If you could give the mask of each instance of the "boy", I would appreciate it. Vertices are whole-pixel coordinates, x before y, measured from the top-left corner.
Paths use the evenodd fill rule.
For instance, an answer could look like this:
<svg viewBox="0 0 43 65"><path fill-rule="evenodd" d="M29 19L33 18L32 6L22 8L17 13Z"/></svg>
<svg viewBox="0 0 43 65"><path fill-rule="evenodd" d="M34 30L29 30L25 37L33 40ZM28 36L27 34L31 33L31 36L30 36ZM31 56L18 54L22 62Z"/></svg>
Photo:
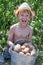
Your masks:
<svg viewBox="0 0 43 65"><path fill-rule="evenodd" d="M28 40L28 44L26 45L32 45L32 27L26 24L28 24L28 20L29 22L33 15L33 13L31 9L28 4L24 2L24 3L21 4L18 9L14 10L14 12L15 16L19 19L19 23L15 24L10 27L10 32L8 38L7 43L9 46L14 48L14 46L16 43L14 42L19 41L25 41L27 39ZM21 43L21 45L22 45L22 44Z"/></svg>

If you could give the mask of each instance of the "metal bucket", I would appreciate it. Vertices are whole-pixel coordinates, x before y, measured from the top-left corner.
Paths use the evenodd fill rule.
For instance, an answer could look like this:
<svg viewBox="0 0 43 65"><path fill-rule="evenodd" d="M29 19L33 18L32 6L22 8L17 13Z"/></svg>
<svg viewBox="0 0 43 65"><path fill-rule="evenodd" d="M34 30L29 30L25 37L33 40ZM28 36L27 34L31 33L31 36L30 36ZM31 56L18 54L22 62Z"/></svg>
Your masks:
<svg viewBox="0 0 43 65"><path fill-rule="evenodd" d="M36 56L30 56L32 55L28 56L24 55L18 53L14 51L11 51L11 65L34 65L37 57L38 55L38 51L39 51L36 45L34 45L37 51Z"/></svg>

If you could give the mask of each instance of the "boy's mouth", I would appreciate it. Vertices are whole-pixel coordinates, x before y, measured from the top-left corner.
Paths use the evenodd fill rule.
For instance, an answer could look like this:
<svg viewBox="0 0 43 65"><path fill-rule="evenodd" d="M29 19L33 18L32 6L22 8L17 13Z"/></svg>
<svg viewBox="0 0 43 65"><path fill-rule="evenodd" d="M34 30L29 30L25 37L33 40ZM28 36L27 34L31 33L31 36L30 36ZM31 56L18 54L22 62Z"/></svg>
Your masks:
<svg viewBox="0 0 43 65"><path fill-rule="evenodd" d="M26 22L26 20L22 20L22 22Z"/></svg>

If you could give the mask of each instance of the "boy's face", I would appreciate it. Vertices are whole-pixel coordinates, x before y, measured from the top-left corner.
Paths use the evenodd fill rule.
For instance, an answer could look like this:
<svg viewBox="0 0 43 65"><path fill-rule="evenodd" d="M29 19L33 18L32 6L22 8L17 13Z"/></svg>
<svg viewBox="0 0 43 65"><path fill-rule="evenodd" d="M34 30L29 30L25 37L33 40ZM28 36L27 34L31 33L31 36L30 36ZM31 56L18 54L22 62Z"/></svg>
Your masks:
<svg viewBox="0 0 43 65"><path fill-rule="evenodd" d="M30 11L29 13L27 12L19 12L18 19L19 17L20 22L24 25L26 25L30 19Z"/></svg>

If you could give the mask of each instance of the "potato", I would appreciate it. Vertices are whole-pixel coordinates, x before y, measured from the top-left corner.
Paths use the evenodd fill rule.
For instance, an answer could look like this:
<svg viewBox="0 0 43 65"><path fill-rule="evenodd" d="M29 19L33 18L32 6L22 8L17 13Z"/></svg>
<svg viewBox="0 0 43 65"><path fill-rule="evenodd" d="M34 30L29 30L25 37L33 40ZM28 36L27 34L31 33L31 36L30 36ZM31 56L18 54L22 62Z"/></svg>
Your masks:
<svg viewBox="0 0 43 65"><path fill-rule="evenodd" d="M30 45L30 48L34 49L35 47L32 45Z"/></svg>
<svg viewBox="0 0 43 65"><path fill-rule="evenodd" d="M31 55L34 56L36 55L36 50L34 48L31 52Z"/></svg>
<svg viewBox="0 0 43 65"><path fill-rule="evenodd" d="M22 52L18 52L23 55L25 54Z"/></svg>
<svg viewBox="0 0 43 65"><path fill-rule="evenodd" d="M22 45L19 44L15 45L14 50L14 51L19 52L20 52L21 48L21 46Z"/></svg>
<svg viewBox="0 0 43 65"><path fill-rule="evenodd" d="M25 52L29 52L29 48L27 46L24 50Z"/></svg>
<svg viewBox="0 0 43 65"><path fill-rule="evenodd" d="M23 45L22 47L21 45L21 49L25 50L23 49L27 48Z"/></svg>
<svg viewBox="0 0 43 65"><path fill-rule="evenodd" d="M29 47L28 43L24 43L24 46Z"/></svg>
<svg viewBox="0 0 43 65"><path fill-rule="evenodd" d="M21 51L24 53L25 53L29 52L29 48L27 47L23 50Z"/></svg>
<svg viewBox="0 0 43 65"><path fill-rule="evenodd" d="M30 53L26 53L27 56L32 55Z"/></svg>

